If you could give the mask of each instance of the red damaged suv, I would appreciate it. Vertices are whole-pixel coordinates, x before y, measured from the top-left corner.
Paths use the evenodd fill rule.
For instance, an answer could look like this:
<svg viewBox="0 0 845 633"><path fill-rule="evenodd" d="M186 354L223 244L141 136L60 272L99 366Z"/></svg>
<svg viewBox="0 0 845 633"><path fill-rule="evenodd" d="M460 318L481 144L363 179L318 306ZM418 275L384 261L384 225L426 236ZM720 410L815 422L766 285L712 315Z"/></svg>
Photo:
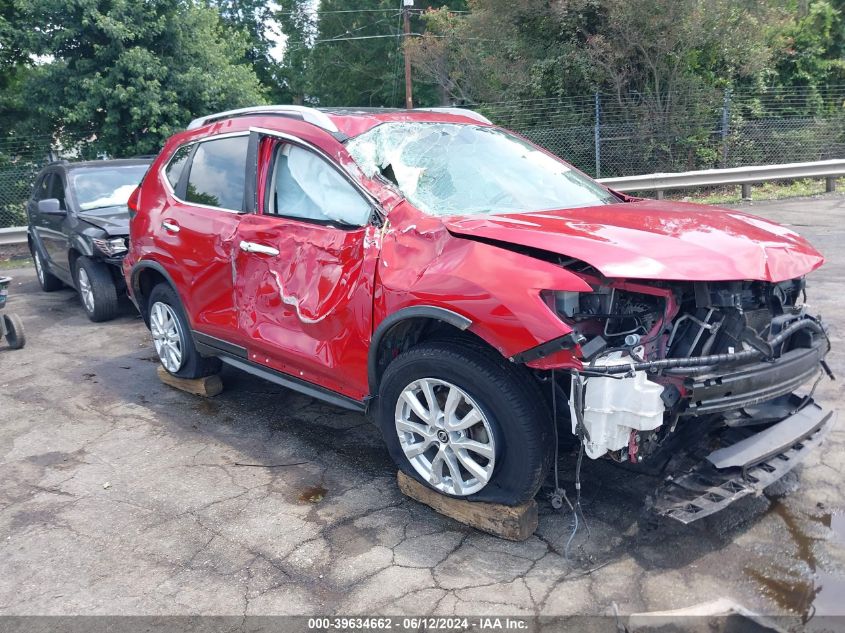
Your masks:
<svg viewBox="0 0 845 633"><path fill-rule="evenodd" d="M572 436L585 454L668 475L650 505L659 513L689 523L777 480L823 439L832 414L796 390L821 376L829 346L825 326L804 306L805 278L824 258L794 231L744 213L676 202L637 199L610 191L549 153L471 111L452 109L397 111L268 106L226 112L199 119L170 139L131 199L131 241L123 266L129 290L149 327L163 367L179 377L198 377L218 370L221 362L342 407L369 413L379 425L392 458L405 473L446 495L517 505L535 495L552 467L557 440Z"/></svg>

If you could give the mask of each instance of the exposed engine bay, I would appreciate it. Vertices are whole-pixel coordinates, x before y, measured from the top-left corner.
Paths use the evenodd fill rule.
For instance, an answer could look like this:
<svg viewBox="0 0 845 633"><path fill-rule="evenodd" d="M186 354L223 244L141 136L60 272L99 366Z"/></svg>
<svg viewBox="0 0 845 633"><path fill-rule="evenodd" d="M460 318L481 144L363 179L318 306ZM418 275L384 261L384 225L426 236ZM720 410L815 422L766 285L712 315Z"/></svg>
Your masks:
<svg viewBox="0 0 845 633"><path fill-rule="evenodd" d="M669 504L666 514L698 518L711 512L744 485L733 476L721 482L719 467L743 471L740 480L748 480L748 469L756 468L816 435L830 416L812 401L812 391L824 372L833 377L824 359L830 347L825 327L819 318L808 313L804 278L774 283L758 281L702 282L634 282L605 279L585 265L574 270L594 289L592 293L556 292L545 298L561 319L573 325L573 337L581 347L583 367L558 383L568 396L570 424L589 458L610 458L617 462L660 467L679 466L679 454L699 454L694 470L699 474L708 470L711 479L693 486L696 495L673 495L684 503ZM809 382L813 387L805 397L794 396L793 391ZM741 456L730 460L719 459L719 450L734 452ZM785 473L769 465L763 474ZM701 444L718 450L701 452ZM733 493L723 488L730 479ZM707 493L708 503L698 498Z"/></svg>

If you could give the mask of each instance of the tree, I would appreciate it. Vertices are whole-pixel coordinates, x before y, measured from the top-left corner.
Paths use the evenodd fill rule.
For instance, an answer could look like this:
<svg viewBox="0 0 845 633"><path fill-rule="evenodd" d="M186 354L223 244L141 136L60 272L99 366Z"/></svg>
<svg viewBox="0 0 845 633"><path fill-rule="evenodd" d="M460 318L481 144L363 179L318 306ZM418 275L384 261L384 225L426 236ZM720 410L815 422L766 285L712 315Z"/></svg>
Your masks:
<svg viewBox="0 0 845 633"><path fill-rule="evenodd" d="M274 43L269 34L275 22L276 12L271 3L264 0L208 0L210 6L217 10L227 28L233 30L236 37L245 37L248 44L245 57L252 66L259 80L273 101L279 101L282 91L278 65L270 53Z"/></svg>
<svg viewBox="0 0 845 633"><path fill-rule="evenodd" d="M543 0L523 0L519 2L504 0L469 0L470 13L464 14L445 10L425 12L426 32L423 36L412 40L409 45L416 70L439 87L444 101L468 103L566 95L575 92L582 94L591 90L590 67L583 53L586 32L595 27L602 9L598 0L560 0L554 3Z"/></svg>
<svg viewBox="0 0 845 633"><path fill-rule="evenodd" d="M321 0L316 35L309 58L310 87L322 106L397 106L402 103L404 94L402 79L401 50L401 19L398 3L394 0Z"/></svg>
<svg viewBox="0 0 845 633"><path fill-rule="evenodd" d="M283 10L278 14L287 20L282 29L288 38L283 65L283 79L295 99L304 100L325 106L401 106L404 102L402 15L400 0L321 0L316 10L313 2L298 0L279 0ZM433 106L439 102L434 86L423 76L417 76L414 88L415 103ZM412 32L417 33L426 26L417 10L443 6L443 2L417 0L412 18ZM464 0L456 0L450 4L464 8Z"/></svg>
<svg viewBox="0 0 845 633"><path fill-rule="evenodd" d="M829 0L815 0L806 4L803 11L792 13L796 17L782 29L776 32L771 45L774 52L774 61L772 72L778 86L803 89L806 96L806 104L810 106L820 101L819 94L827 85L835 85L845 83L845 19L842 14L843 2L834 3Z"/></svg>
<svg viewBox="0 0 845 633"><path fill-rule="evenodd" d="M770 57L764 28L773 10L771 6L751 0L639 0L633 3L626 0L604 0L606 17L597 31L588 36L586 51L594 67L597 83L611 88L621 103L629 94L649 108L658 121L663 122L680 106L692 105L697 96L690 93L698 89L730 84L739 79L761 73Z"/></svg>
<svg viewBox="0 0 845 633"><path fill-rule="evenodd" d="M55 130L67 144L79 144L85 156L101 153L117 156L153 153L170 134L182 128L193 116L264 102L265 94L252 68L242 60L249 46L245 38L226 32L216 10L189 0L91 0L71 3L60 0L16 0L24 17L25 47L30 52L50 59L36 67L25 88L35 113L49 129Z"/></svg>
<svg viewBox="0 0 845 633"><path fill-rule="evenodd" d="M278 74L280 86L281 103L303 104L310 92L309 75L309 61L312 44L317 32L317 16L313 7L313 0L278 0L279 9L275 14L282 34L286 37L284 56Z"/></svg>

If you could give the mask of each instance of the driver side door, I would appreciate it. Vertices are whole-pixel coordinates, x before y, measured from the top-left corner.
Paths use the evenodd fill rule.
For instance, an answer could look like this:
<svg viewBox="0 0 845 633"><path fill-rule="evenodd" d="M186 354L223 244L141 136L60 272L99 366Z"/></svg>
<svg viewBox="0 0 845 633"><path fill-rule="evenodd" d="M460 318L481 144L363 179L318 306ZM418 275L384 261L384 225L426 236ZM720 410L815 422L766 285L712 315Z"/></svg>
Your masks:
<svg viewBox="0 0 845 633"><path fill-rule="evenodd" d="M376 217L374 203L331 159L310 147L269 135L260 138L258 174L258 212L242 217L238 229L235 262L235 299L240 333L251 361L360 401L367 393L367 354L371 331L373 287L379 250L380 230L370 220Z"/></svg>

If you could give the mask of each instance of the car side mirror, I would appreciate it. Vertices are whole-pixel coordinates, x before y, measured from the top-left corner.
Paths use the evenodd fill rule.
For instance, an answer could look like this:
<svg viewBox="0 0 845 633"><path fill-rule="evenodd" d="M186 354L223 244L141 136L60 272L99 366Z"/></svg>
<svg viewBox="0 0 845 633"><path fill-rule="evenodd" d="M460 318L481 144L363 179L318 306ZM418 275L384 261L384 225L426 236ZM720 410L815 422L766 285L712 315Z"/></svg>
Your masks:
<svg viewBox="0 0 845 633"><path fill-rule="evenodd" d="M55 198L49 198L38 201L38 209L39 213L47 215L65 215L66 211L62 209L59 200Z"/></svg>

